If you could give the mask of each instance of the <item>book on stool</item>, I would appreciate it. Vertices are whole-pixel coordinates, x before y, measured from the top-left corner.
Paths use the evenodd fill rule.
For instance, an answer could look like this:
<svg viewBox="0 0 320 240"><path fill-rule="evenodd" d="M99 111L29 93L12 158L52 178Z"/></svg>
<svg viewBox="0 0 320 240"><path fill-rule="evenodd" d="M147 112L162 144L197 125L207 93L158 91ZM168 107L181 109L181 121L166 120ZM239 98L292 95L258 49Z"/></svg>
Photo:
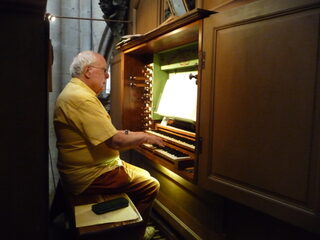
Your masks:
<svg viewBox="0 0 320 240"><path fill-rule="evenodd" d="M99 203L93 203L75 206L75 223L77 228L102 224L111 223L121 222L140 219L141 217L138 211L130 199L126 195L125 199L129 200L127 206L125 205L118 209L105 212L106 213L97 212L100 214L97 214L93 211L97 206L100 207ZM108 204L101 207L108 207L114 203L112 198ZM114 200L119 203L123 203L123 199Z"/></svg>

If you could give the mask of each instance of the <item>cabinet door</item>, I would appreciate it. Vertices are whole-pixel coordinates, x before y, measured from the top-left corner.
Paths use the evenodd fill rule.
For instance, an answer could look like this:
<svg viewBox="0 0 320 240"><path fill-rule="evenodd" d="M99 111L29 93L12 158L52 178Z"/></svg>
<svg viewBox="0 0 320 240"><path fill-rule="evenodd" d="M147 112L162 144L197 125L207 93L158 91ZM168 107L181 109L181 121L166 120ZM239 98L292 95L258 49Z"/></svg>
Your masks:
<svg viewBox="0 0 320 240"><path fill-rule="evenodd" d="M202 72L199 134L202 139L202 150L199 154L199 185L207 189L312 231L320 232L319 202L320 174L320 120L319 43L319 22L320 16L319 1L310 0L300 1L290 0L270 1L258 1L239 8L216 14L204 20L203 45L206 57L205 67Z"/></svg>

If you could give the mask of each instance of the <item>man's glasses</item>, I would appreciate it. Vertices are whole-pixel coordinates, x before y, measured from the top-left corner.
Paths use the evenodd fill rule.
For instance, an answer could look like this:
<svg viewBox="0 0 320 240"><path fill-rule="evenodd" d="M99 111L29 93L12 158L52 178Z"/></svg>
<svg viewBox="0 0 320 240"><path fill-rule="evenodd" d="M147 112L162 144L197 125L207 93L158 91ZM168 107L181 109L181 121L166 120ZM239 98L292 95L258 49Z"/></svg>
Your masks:
<svg viewBox="0 0 320 240"><path fill-rule="evenodd" d="M94 66L90 65L90 67L91 67L103 70L105 74L106 72L107 74L107 68L99 67Z"/></svg>

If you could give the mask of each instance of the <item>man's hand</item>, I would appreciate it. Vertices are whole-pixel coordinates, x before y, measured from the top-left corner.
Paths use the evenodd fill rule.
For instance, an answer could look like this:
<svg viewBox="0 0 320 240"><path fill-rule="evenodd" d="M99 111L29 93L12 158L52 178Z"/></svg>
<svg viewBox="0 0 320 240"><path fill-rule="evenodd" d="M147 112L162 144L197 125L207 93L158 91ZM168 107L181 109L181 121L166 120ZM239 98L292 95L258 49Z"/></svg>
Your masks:
<svg viewBox="0 0 320 240"><path fill-rule="evenodd" d="M161 147L162 147L166 146L164 144L164 140L163 142L162 138L159 137L151 134L145 133L147 135L146 140L148 141L144 142L149 144L156 145L157 145Z"/></svg>

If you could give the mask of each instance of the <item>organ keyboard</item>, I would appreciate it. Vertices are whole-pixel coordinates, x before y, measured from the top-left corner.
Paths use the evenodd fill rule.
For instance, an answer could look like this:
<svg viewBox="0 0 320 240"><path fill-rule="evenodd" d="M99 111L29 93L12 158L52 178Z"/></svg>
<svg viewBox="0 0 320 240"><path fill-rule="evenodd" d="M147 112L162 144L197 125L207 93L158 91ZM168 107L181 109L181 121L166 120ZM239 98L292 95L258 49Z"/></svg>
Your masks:
<svg viewBox="0 0 320 240"><path fill-rule="evenodd" d="M162 137L165 143L165 147L161 147L149 144L143 144L142 147L150 151L154 154L160 156L174 164L175 167L179 170L190 167L194 166L195 137L194 133L168 126L163 126L159 124L156 124L156 128L153 130L146 130L147 133Z"/></svg>
<svg viewBox="0 0 320 240"><path fill-rule="evenodd" d="M195 150L195 146L194 141L178 136L171 133L166 132L161 130L146 130L146 132L160 137L163 138L163 139L181 146L193 151Z"/></svg>

